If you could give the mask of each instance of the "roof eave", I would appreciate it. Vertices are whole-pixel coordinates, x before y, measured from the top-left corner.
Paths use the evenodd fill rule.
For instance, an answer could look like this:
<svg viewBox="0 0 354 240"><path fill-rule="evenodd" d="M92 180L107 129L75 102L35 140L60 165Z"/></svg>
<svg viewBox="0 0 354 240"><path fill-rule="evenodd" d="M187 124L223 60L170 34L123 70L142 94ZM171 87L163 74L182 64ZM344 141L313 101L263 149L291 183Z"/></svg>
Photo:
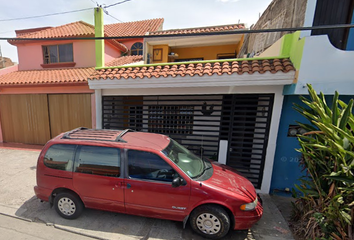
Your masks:
<svg viewBox="0 0 354 240"><path fill-rule="evenodd" d="M216 74L199 76L199 75L190 76L164 77L154 78L156 77L148 78L146 77L141 79L137 78L120 79L115 78L111 79L89 80L88 82L90 89L120 89L157 88L175 88L198 87L216 87L227 86L231 87L244 86L266 86L287 85L293 83L295 76L295 71L290 71L288 72L284 72L270 73L272 72L260 73L256 72L252 74L224 74L220 75Z"/></svg>

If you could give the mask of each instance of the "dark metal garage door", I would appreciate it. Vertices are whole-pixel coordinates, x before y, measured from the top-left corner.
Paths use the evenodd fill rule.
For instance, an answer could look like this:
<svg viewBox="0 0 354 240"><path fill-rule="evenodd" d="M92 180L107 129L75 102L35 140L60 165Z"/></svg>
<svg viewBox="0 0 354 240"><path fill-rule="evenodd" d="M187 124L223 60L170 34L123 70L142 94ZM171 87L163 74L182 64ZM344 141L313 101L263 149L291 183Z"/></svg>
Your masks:
<svg viewBox="0 0 354 240"><path fill-rule="evenodd" d="M187 96L103 96L103 129L124 129L128 128L139 131L146 131L160 133L170 136L198 155L207 157L214 160L218 160L219 144L221 140L226 140L228 144L227 165L234 167L250 179L256 187L260 189L263 172L273 101L273 94L239 94L235 95L209 95Z"/></svg>

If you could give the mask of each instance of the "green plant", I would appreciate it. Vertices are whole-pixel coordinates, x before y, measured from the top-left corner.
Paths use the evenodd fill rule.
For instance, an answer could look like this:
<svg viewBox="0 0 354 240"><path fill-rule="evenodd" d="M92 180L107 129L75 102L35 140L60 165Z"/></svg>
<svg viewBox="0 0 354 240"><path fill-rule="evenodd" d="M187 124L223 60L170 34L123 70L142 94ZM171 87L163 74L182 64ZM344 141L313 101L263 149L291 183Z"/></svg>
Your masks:
<svg viewBox="0 0 354 240"><path fill-rule="evenodd" d="M298 136L300 147L298 150L302 155L301 165L306 172L306 176L300 179L301 184L294 187L302 194L295 196L298 199L294 202L293 221L301 221L296 227L297 231L302 233L306 238L317 239L354 239L353 229L354 207L354 134L354 118L352 113L353 105L353 98L347 104L340 100L336 91L330 108L327 104L323 94L318 95L311 85L308 85L309 98L301 97L302 102L307 106L295 105L294 109L304 116L311 124L297 123L308 132Z"/></svg>

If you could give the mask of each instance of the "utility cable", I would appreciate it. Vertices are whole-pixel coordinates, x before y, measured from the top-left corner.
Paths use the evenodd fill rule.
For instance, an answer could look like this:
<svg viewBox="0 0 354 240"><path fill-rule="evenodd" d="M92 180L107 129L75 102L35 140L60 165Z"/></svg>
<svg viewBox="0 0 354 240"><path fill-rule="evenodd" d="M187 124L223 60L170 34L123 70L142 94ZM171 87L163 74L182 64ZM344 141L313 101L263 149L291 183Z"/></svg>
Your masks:
<svg viewBox="0 0 354 240"><path fill-rule="evenodd" d="M106 14L116 20L122 23L124 22L119 19L113 16L107 12Z"/></svg>
<svg viewBox="0 0 354 240"><path fill-rule="evenodd" d="M307 27L287 28L267 29L249 30L245 29L241 30L235 30L219 32L192 33L188 34L171 34L151 35L129 36L121 36L99 37L82 37L50 38L20 38L0 37L0 40L17 41L26 41L24 40L32 41L36 41L67 40L92 40L115 39L124 39L147 38L155 38L174 37L197 36L209 36L224 35L247 34L255 33L274 32L288 32L301 31L314 30L337 29L350 28L354 28L354 24L338 24L336 25L327 25ZM169 31L170 30L165 30L161 32Z"/></svg>
<svg viewBox="0 0 354 240"><path fill-rule="evenodd" d="M71 11L61 12L49 14L35 16L25 17L9 19L0 19L0 22L10 21L19 20L29 19L36 18L51 16L65 14L69 13L73 13L83 11L91 10L94 8L86 8L84 9L75 10Z"/></svg>
<svg viewBox="0 0 354 240"><path fill-rule="evenodd" d="M124 2L132 1L130 0L126 0L119 2L118 2L104 7L107 8L108 8L116 5L126 3Z"/></svg>

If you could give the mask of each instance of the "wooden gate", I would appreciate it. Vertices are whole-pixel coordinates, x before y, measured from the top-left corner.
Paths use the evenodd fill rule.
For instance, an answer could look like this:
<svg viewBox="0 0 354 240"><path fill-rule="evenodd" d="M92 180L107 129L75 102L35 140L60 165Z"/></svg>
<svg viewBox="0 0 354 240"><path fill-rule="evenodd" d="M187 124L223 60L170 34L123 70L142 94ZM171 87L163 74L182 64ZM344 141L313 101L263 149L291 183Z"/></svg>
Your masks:
<svg viewBox="0 0 354 240"><path fill-rule="evenodd" d="M92 127L91 106L91 99L90 94L54 94L52 95L48 95L49 111L50 120L51 136L54 137L63 132L71 130L78 127L85 127L90 128Z"/></svg>
<svg viewBox="0 0 354 240"><path fill-rule="evenodd" d="M50 138L50 133L48 113L47 95L43 94L39 95L27 94L29 95L0 95L0 109L3 138L5 142L16 142L34 144L45 144Z"/></svg>
<svg viewBox="0 0 354 240"><path fill-rule="evenodd" d="M62 132L67 131L80 126L92 128L91 101L91 94L28 94L26 95L0 95L0 117L4 142L11 142L31 144L44 144L49 140Z"/></svg>

